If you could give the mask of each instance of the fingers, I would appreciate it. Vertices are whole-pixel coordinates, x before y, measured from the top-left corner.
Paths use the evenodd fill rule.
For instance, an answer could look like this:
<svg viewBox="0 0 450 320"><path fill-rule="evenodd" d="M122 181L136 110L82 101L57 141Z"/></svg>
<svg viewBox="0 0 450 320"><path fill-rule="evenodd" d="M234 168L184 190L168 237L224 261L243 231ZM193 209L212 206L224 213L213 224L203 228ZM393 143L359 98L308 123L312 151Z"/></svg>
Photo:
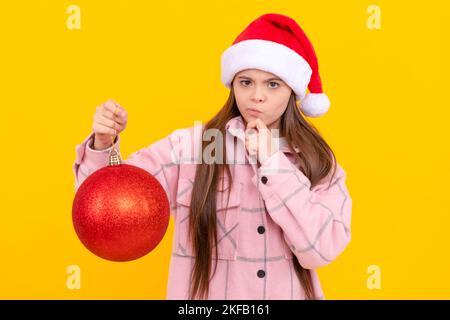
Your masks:
<svg viewBox="0 0 450 320"><path fill-rule="evenodd" d="M259 135L261 135L265 137L268 133L268 129L261 119L258 118L254 120L247 123L245 138L248 139L257 139Z"/></svg>
<svg viewBox="0 0 450 320"><path fill-rule="evenodd" d="M113 112L112 112L103 108L104 109L100 111L101 115L107 119L111 120L115 120L118 123L122 125L126 123L127 121L126 119L116 114L115 116Z"/></svg>
<svg viewBox="0 0 450 320"><path fill-rule="evenodd" d="M257 120L259 119L257 119L247 123L245 138L245 142L246 148L248 151L250 155L256 155L258 151L258 139Z"/></svg>
<svg viewBox="0 0 450 320"><path fill-rule="evenodd" d="M258 147L256 143L249 142L251 143L248 143L246 147L248 151L249 154L252 155L256 155L258 151Z"/></svg>
<svg viewBox="0 0 450 320"><path fill-rule="evenodd" d="M104 125L97 122L96 121L93 125L93 129L96 134L104 134L114 136L118 135L117 134L117 130Z"/></svg>
<svg viewBox="0 0 450 320"><path fill-rule="evenodd" d="M114 100L110 99L104 103L100 106L103 110L103 114L108 118L113 120L115 116L116 121L122 124L127 122L127 115L128 117L126 110L122 107L116 102Z"/></svg>
<svg viewBox="0 0 450 320"><path fill-rule="evenodd" d="M269 154L272 154L272 149L271 145L272 141L272 133L267 127L261 119L258 118L249 122L247 125L245 139L245 144L248 151L250 155L257 155L260 160L266 159Z"/></svg>
<svg viewBox="0 0 450 320"><path fill-rule="evenodd" d="M259 131L260 130L268 129L266 125L265 126L264 122L259 118L256 119L251 121L247 123L247 130L255 129Z"/></svg>
<svg viewBox="0 0 450 320"><path fill-rule="evenodd" d="M254 155L258 152L258 135L256 134L249 134L251 135L246 135L245 140L246 149L248 150L249 154Z"/></svg>
<svg viewBox="0 0 450 320"><path fill-rule="evenodd" d="M114 100L111 99L97 107L94 117L93 129L96 134L101 134L115 136L124 130L126 126L127 122L127 114L126 110L116 103Z"/></svg>
<svg viewBox="0 0 450 320"><path fill-rule="evenodd" d="M100 113L96 113L94 116L94 122L112 129L115 129L120 132L124 129L125 126L122 124L116 122L116 121L109 119L105 117L101 114Z"/></svg>

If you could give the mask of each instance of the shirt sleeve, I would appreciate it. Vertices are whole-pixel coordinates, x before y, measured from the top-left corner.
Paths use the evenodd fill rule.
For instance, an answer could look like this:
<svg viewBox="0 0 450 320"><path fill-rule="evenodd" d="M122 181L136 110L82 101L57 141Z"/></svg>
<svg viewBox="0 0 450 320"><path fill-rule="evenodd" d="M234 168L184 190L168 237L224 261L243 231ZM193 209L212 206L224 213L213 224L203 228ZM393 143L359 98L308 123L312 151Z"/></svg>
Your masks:
<svg viewBox="0 0 450 320"><path fill-rule="evenodd" d="M267 212L283 231L285 240L304 269L315 269L326 265L336 259L344 250L350 241L351 237L350 231L352 204L352 200L346 186L346 174L340 165L336 163L336 173L332 178L330 188L330 178L312 188L309 180L286 156L282 151L277 151L260 166L252 180L257 187L265 203Z"/></svg>
<svg viewBox="0 0 450 320"><path fill-rule="evenodd" d="M180 149L174 145L179 145L179 137L177 129L166 137L152 144L133 153L126 159L122 159L122 163L137 166L147 171L155 177L166 191L172 211L174 209L177 189L177 185L179 173L179 155ZM94 150L92 147L94 133L91 133L82 143L76 146L76 158L73 166L73 170L75 177L75 192L88 176L97 170L102 168L108 165L109 155L112 147L102 150ZM115 145L116 150L120 153L120 136L118 136Z"/></svg>

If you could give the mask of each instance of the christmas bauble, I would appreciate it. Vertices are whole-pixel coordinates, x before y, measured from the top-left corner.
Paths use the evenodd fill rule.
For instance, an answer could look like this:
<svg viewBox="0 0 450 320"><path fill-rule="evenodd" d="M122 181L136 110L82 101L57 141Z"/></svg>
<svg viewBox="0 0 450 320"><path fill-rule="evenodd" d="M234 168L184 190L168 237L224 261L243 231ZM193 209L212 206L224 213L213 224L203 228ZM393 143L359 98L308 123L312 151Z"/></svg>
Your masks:
<svg viewBox="0 0 450 320"><path fill-rule="evenodd" d="M154 249L163 238L168 226L170 215L170 208L166 193L158 180L146 171L138 167L126 164L120 164L105 167L94 172L79 186L73 202L72 215L74 228L79 238L86 248L99 257L113 261L129 261L137 259L145 255Z"/></svg>

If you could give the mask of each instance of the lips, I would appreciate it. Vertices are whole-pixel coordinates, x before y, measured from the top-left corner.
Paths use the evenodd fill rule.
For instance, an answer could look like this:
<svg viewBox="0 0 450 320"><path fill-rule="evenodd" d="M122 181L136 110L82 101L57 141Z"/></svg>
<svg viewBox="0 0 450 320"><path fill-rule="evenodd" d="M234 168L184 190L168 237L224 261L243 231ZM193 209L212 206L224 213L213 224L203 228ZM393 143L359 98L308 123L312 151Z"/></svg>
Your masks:
<svg viewBox="0 0 450 320"><path fill-rule="evenodd" d="M255 109L249 108L248 107L247 111L252 114L259 114L262 112L260 111Z"/></svg>

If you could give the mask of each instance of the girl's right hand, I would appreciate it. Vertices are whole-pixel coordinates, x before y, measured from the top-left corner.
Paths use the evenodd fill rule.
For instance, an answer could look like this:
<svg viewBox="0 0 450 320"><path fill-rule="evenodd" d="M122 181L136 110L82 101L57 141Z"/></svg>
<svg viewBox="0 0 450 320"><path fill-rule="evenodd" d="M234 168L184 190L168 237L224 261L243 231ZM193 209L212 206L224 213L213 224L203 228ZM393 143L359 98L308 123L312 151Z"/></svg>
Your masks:
<svg viewBox="0 0 450 320"><path fill-rule="evenodd" d="M96 108L96 111L94 115L93 127L94 137L94 144L93 146L95 150L100 150L108 148L112 145L112 139L116 137L121 132L124 130L127 124L128 116L126 110L113 100L111 99Z"/></svg>

